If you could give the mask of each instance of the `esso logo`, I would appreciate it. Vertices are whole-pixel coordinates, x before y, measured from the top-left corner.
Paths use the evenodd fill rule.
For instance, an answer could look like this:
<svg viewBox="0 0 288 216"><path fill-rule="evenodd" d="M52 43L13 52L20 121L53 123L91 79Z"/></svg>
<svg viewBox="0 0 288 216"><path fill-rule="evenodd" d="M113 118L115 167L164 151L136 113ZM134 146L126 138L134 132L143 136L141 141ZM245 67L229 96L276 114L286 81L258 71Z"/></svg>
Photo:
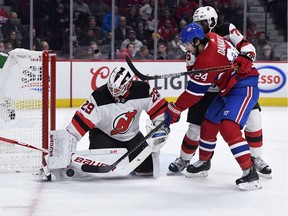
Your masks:
<svg viewBox="0 0 288 216"><path fill-rule="evenodd" d="M286 76L284 72L280 69L274 66L263 66L258 68L260 74L258 84L260 92L269 93L277 91L283 87L285 85L286 81Z"/></svg>

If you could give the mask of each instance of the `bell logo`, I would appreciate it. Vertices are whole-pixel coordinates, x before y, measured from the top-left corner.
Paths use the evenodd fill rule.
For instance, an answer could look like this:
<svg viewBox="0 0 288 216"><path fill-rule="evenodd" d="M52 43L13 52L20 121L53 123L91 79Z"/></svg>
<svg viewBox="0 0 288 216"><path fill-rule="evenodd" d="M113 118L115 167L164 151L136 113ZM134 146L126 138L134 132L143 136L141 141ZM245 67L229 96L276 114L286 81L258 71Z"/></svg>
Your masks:
<svg viewBox="0 0 288 216"><path fill-rule="evenodd" d="M286 76L284 72L281 69L274 66L262 66L258 68L260 74L258 84L260 92L265 93L270 93L275 92L279 90L285 85L286 81Z"/></svg>

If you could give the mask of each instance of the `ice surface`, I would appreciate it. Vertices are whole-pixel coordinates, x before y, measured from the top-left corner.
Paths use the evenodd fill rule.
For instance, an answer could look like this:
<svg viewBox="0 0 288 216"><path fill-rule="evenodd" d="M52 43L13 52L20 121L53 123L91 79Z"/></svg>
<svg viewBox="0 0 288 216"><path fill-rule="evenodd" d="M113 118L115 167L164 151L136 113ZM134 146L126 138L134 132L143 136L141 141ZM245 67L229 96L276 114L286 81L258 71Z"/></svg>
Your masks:
<svg viewBox="0 0 288 216"><path fill-rule="evenodd" d="M262 107L264 138L264 145L263 158L271 167L273 171L273 180L260 179L263 189L259 190L243 192L236 187L235 180L241 176L242 172L229 150L227 144L219 137L211 169L207 178L188 179L184 175L176 176L166 176L168 164L178 157L180 144L187 128L186 113L183 113L180 122L171 126L171 132L168 142L163 148L161 154L161 175L159 179L139 177L105 178L99 178L73 181L51 182L40 182L29 173L0 173L0 216L74 216L78 215L87 216L174 216L272 216L287 216L287 172L288 112L286 107ZM57 129L63 129L74 114L75 109L57 109ZM86 136L78 145L78 149L86 149L88 145ZM147 116L143 115L141 122L141 130L145 132L145 120ZM192 160L197 160L198 154Z"/></svg>

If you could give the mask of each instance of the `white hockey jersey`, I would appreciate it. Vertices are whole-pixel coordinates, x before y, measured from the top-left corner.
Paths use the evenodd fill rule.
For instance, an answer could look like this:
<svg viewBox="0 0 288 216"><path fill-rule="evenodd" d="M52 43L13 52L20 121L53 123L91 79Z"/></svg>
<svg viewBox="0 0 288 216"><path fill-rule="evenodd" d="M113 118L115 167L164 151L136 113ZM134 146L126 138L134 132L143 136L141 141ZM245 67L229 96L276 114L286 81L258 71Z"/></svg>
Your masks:
<svg viewBox="0 0 288 216"><path fill-rule="evenodd" d="M111 95L106 85L104 85L93 92L83 104L76 112L66 129L77 138L78 141L90 130L94 128L98 128L109 136L120 141L128 141L135 137L139 130L139 122L142 111L145 111L153 122L164 120L164 112L168 103L165 98L163 98L155 88L151 89L148 83L140 81L133 81L131 87L130 87L128 96L120 102L115 102L114 98Z"/></svg>

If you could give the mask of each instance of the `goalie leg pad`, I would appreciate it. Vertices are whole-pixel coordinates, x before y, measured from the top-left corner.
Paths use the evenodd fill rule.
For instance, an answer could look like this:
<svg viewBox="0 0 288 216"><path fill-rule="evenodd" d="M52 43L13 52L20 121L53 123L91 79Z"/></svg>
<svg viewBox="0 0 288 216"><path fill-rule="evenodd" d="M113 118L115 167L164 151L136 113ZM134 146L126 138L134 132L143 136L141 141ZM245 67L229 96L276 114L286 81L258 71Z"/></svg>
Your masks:
<svg viewBox="0 0 288 216"><path fill-rule="evenodd" d="M49 169L56 169L67 168L67 167L71 162L71 156L76 150L77 141L75 137L72 135L66 130L56 130L50 132L50 138L49 155L48 162L47 164Z"/></svg>

